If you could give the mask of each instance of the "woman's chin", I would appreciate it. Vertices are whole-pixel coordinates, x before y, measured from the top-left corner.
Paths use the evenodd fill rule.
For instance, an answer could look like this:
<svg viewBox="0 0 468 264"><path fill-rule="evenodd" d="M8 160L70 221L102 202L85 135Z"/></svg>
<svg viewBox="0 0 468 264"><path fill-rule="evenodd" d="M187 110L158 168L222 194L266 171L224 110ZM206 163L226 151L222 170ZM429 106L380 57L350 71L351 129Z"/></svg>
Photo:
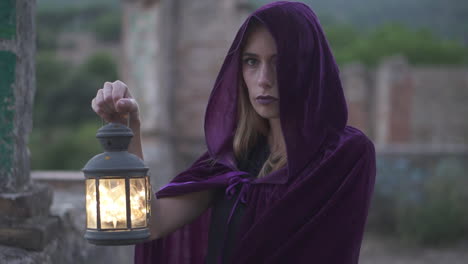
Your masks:
<svg viewBox="0 0 468 264"><path fill-rule="evenodd" d="M262 118L266 119L270 119L279 118L279 113L276 111L257 111L257 112Z"/></svg>

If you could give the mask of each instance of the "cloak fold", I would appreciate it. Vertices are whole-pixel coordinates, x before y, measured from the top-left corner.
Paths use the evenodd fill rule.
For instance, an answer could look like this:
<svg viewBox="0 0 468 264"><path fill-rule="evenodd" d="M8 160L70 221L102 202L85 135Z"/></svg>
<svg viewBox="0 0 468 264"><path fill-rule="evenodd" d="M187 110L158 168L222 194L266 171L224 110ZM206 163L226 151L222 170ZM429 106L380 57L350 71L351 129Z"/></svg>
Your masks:
<svg viewBox="0 0 468 264"><path fill-rule="evenodd" d="M231 263L294 263L357 264L360 248L375 179L375 151L372 142L358 129L347 126L347 108L336 64L317 18L311 9L303 3L281 1L263 6L250 15L239 30L222 66L209 100L205 116L205 131L207 150L192 166L175 177L171 182L155 194L157 198L169 197L214 188L232 190L235 184L242 185L240 197L246 201L246 209L240 235ZM238 77L242 45L247 30L252 21L266 26L275 40L278 52L277 69L281 125L285 139L288 158L287 166L261 178L250 181L238 181L246 173L237 169L232 147L233 137L236 125ZM135 245L135 264L157 263L162 264L204 263L207 249L211 209L207 209L198 219L163 238Z"/></svg>

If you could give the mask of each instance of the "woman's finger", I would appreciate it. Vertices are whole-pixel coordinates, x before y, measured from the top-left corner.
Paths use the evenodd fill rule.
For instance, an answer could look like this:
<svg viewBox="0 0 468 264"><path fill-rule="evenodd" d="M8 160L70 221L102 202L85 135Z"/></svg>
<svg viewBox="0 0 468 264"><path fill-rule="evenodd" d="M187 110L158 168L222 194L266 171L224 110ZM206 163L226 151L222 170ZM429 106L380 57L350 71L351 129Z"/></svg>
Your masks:
<svg viewBox="0 0 468 264"><path fill-rule="evenodd" d="M130 92L130 91L125 83L119 80L118 80L113 83L113 84L117 86L124 87L124 93L123 98L133 98Z"/></svg>
<svg viewBox="0 0 468 264"><path fill-rule="evenodd" d="M120 81L117 81L112 84L113 88L112 91L112 95L114 107L115 108L117 112L121 112L121 108L117 107L117 102L124 97L126 93L127 87L124 83Z"/></svg>
<svg viewBox="0 0 468 264"><path fill-rule="evenodd" d="M102 112L108 114L108 115L112 113L113 112L108 106L104 99L103 90L104 89L99 89L96 96L96 100L95 102L96 104Z"/></svg>
<svg viewBox="0 0 468 264"><path fill-rule="evenodd" d="M93 111L97 113L98 109L98 107L96 103L96 98L93 98L91 102L91 108L92 106Z"/></svg>
<svg viewBox="0 0 468 264"><path fill-rule="evenodd" d="M93 99L91 103L92 107L92 108L96 113L98 116L106 120L107 121L109 120L110 116L104 109L103 107L99 107L97 103L97 97Z"/></svg>
<svg viewBox="0 0 468 264"><path fill-rule="evenodd" d="M139 111L139 108L137 103L136 100L129 98L124 98L117 101L116 106L118 112L123 113L134 113Z"/></svg>
<svg viewBox="0 0 468 264"><path fill-rule="evenodd" d="M115 112L114 102L112 97L113 89L113 84L109 82L105 82L104 84L103 91L103 99L106 105L106 106L110 111L110 113Z"/></svg>

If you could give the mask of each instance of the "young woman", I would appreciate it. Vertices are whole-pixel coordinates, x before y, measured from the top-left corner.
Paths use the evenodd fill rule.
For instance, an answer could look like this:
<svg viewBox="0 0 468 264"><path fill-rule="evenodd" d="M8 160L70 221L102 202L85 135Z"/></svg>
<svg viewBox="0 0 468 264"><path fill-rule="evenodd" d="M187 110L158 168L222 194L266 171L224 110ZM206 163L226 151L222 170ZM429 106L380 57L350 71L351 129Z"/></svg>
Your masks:
<svg viewBox="0 0 468 264"><path fill-rule="evenodd" d="M167 185L157 192L152 204L151 240L136 246L135 263L316 263L339 264L357 263L375 177L375 155L372 143L360 130L347 126L347 108L336 64L316 16L305 4L290 2L275 2L259 9L249 16L239 30L222 66L209 100L205 118L205 131L207 150L191 167L178 175ZM93 109L102 117L109 121L119 121L119 113L130 112L134 133L139 134L138 106L124 83L119 81L105 84L92 103ZM132 142L130 151L142 157L140 138L136 136Z"/></svg>

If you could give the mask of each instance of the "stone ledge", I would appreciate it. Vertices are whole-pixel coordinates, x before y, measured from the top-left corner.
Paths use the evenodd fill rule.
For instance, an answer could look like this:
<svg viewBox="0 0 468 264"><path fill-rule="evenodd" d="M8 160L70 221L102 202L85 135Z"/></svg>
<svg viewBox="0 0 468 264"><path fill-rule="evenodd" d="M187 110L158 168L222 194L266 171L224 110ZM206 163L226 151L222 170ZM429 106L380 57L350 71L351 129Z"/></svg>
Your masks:
<svg viewBox="0 0 468 264"><path fill-rule="evenodd" d="M31 171L31 177L33 180L46 181L55 181L53 180L62 181L68 181L72 182L73 181L84 182L85 178L82 172L80 171L42 171L39 170L35 171Z"/></svg>
<svg viewBox="0 0 468 264"><path fill-rule="evenodd" d="M35 217L24 220L3 220L0 226L0 244L32 250L43 250L47 245L56 235L57 230L59 230L59 218L51 216L49 217Z"/></svg>
<svg viewBox="0 0 468 264"><path fill-rule="evenodd" d="M45 183L52 187L55 190L64 190L66 189L73 192L77 191L84 192L85 188L84 189L85 183L84 184L85 178L81 171L31 171L31 179L35 182Z"/></svg>

